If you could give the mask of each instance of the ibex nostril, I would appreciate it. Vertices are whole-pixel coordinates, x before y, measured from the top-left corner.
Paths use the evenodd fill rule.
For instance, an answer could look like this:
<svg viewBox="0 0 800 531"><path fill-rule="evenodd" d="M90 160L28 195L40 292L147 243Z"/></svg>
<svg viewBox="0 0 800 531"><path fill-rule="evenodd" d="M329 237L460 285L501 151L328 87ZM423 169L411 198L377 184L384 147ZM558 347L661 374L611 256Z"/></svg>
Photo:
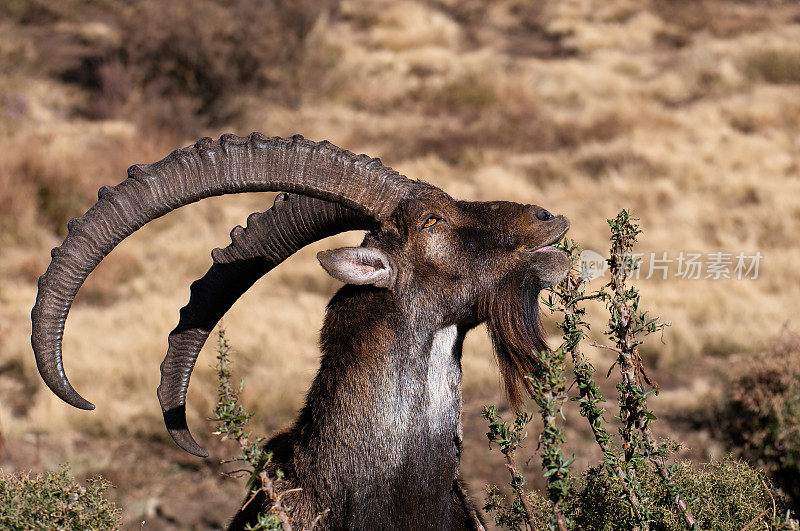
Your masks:
<svg viewBox="0 0 800 531"><path fill-rule="evenodd" d="M537 220L542 221L547 221L552 220L554 216L548 211L545 209L541 208L537 208L535 212L535 216Z"/></svg>

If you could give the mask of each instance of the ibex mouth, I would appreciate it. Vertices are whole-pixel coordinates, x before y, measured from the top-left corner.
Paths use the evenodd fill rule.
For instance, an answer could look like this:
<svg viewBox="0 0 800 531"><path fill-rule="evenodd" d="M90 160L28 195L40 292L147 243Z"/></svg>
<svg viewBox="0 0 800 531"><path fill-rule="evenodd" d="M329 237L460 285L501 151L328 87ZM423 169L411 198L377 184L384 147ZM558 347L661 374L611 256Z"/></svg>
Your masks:
<svg viewBox="0 0 800 531"><path fill-rule="evenodd" d="M523 252L529 253L544 252L559 252L561 251L552 245L560 241L569 230L569 225L568 225L556 235L541 245L537 247L532 247L523 249Z"/></svg>
<svg viewBox="0 0 800 531"><path fill-rule="evenodd" d="M527 252L537 253L535 252L558 252L559 250L555 247L551 245L546 245L541 247L540 247Z"/></svg>

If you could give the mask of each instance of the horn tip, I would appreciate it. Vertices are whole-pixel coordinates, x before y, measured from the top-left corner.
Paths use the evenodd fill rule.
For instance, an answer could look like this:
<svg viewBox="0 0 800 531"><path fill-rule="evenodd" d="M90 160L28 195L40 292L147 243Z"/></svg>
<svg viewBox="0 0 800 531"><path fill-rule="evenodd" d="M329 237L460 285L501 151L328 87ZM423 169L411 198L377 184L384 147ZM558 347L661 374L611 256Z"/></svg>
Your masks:
<svg viewBox="0 0 800 531"><path fill-rule="evenodd" d="M198 457L205 458L209 457L209 452L198 444L194 439L188 430L168 430L173 440L180 448L189 453Z"/></svg>
<svg viewBox="0 0 800 531"><path fill-rule="evenodd" d="M55 393L60 398L70 405L78 409L89 411L93 410L97 407L92 403L86 400L71 387L67 381L68 388L65 389L50 387Z"/></svg>
<svg viewBox="0 0 800 531"><path fill-rule="evenodd" d="M78 409L90 411L95 409L96 406L82 397L72 386L64 374L63 369L54 371L50 366L42 362L37 354L37 366L44 382L54 394L68 404ZM33 351L37 352L36 347Z"/></svg>
<svg viewBox="0 0 800 531"><path fill-rule="evenodd" d="M81 398L81 402L77 404L72 404L73 406L83 410L91 411L95 409L96 407L94 404Z"/></svg>
<svg viewBox="0 0 800 531"><path fill-rule="evenodd" d="M198 457L205 458L209 456L209 452L197 443L189 431L186 421L186 414L185 405L181 405L168 410L163 413L165 424L168 432L176 444L185 451Z"/></svg>

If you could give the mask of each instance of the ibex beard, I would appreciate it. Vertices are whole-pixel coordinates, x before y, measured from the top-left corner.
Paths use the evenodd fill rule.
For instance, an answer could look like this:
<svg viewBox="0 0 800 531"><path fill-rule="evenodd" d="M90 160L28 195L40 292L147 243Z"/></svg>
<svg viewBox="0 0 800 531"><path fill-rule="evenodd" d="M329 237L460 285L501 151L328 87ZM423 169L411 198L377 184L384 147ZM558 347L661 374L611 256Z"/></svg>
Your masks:
<svg viewBox="0 0 800 531"><path fill-rule="evenodd" d="M275 456L270 466L284 472L283 487L297 490L287 499L290 519L304 525L326 511L318 526L330 529L482 529L482 519L457 475L462 444L461 352L466 332L487 322L510 401L516 408L533 389L524 376L536 368L537 354L545 348L538 311L538 293L564 276L571 265L565 254L552 247L569 229L569 221L538 206L501 201L483 202L456 201L437 187L403 177L374 159L297 137L286 139L252 135L246 138L224 136L218 141L204 139L149 166L133 166L122 184L100 190L98 202L82 217L69 223L69 232L42 278L33 312L33 345L40 373L49 387L66 402L86 410L94 407L71 387L62 368L61 342L66 314L83 280L115 245L150 220L207 196L250 191L282 191L271 209L249 216L247 227L231 231L232 244L212 252L213 264L204 277L192 284L191 297L169 339L158 394L168 431L179 446L196 455L208 456L187 431L185 400L190 375L201 348L217 321L252 284L304 245L347 230L368 230L361 246L324 251L317 256L324 270L346 284L331 300L321 332L321 364L296 423L266 444ZM242 528L273 503L263 494L235 516L230 528Z"/></svg>
<svg viewBox="0 0 800 531"><path fill-rule="evenodd" d="M538 297L543 284L529 271L523 271L514 275L501 285L497 292L490 297L490 308L487 318L487 325L492 341L509 402L516 409L521 407L524 396L523 390L532 393L531 381L525 377L536 369L538 353L547 348L543 334L539 310Z"/></svg>

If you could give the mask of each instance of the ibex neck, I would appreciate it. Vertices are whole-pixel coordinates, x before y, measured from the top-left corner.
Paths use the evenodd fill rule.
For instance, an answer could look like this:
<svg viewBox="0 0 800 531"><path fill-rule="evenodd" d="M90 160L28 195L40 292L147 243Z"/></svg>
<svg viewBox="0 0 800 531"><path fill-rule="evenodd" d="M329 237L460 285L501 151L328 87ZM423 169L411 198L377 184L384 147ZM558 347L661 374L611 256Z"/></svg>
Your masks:
<svg viewBox="0 0 800 531"><path fill-rule="evenodd" d="M400 310L386 291L346 287L331 302L322 335L323 358L320 370L309 393L306 406L295 428L298 438L295 457L314 463L315 473L325 475L325 484L332 487L342 499L351 500L358 509L344 519L357 528L369 528L369 522L386 522L388 509L394 514L447 520L448 497L457 473L461 441L461 347L464 333L455 326L440 327L431 316L414 316ZM440 493L440 500L430 493Z"/></svg>

